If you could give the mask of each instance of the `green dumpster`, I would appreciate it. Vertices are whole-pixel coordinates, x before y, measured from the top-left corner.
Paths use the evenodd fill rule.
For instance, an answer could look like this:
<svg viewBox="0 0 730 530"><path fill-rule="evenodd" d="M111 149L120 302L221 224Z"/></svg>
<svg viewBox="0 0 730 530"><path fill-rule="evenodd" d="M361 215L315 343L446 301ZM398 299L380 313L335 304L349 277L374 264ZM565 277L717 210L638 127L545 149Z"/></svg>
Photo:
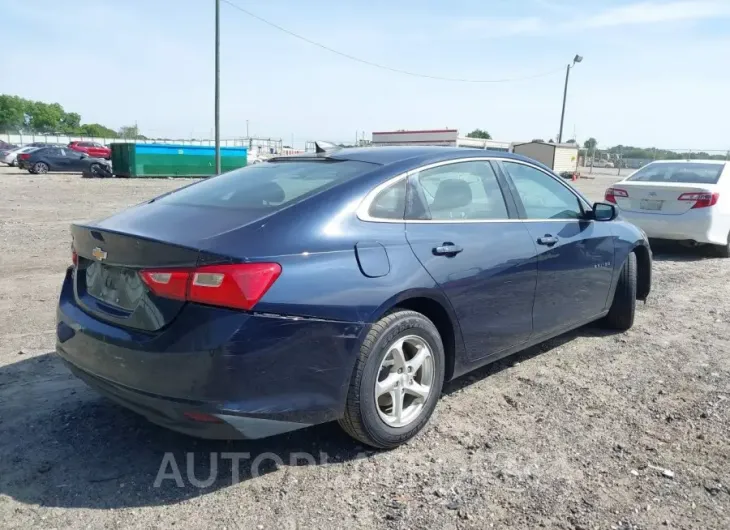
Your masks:
<svg viewBox="0 0 730 530"><path fill-rule="evenodd" d="M201 146L166 144L111 143L111 152L112 170L115 176L126 177L201 177L215 175L215 148L210 146ZM245 166L247 162L247 147L221 147L221 170L225 172Z"/></svg>

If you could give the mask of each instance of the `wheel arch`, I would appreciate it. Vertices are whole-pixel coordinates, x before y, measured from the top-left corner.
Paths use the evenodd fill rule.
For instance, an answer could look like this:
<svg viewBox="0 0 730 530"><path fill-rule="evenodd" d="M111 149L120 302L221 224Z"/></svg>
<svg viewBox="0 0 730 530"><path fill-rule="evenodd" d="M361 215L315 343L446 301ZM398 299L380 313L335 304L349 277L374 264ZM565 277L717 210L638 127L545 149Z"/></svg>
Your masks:
<svg viewBox="0 0 730 530"><path fill-rule="evenodd" d="M403 292L392 298L382 305L373 315L371 321L375 322L388 313L398 309L406 309L419 312L433 322L442 338L446 362L444 380L447 381L453 378L458 360L463 358L464 345L460 327L456 316L451 305L444 295L431 289L420 289Z"/></svg>
<svg viewBox="0 0 730 530"><path fill-rule="evenodd" d="M637 265L637 300L646 300L651 290L652 260L650 249L646 246L638 243L631 251L636 255Z"/></svg>

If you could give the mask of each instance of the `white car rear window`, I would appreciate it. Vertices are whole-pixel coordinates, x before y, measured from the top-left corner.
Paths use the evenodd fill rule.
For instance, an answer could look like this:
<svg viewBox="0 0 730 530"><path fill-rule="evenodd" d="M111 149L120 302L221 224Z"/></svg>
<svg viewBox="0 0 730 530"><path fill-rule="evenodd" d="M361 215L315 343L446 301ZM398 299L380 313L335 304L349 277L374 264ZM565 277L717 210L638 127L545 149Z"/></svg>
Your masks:
<svg viewBox="0 0 730 530"><path fill-rule="evenodd" d="M632 175L628 180L639 182L693 183L702 184L716 184L726 164L698 163L681 162L675 163L663 162L649 164Z"/></svg>

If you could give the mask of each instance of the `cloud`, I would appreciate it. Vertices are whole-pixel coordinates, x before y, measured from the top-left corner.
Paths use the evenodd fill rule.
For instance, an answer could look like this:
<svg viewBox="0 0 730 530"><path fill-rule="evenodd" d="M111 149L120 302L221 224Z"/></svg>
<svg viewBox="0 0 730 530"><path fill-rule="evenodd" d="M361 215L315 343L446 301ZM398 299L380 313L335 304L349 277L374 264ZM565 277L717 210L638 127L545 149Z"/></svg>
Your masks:
<svg viewBox="0 0 730 530"><path fill-rule="evenodd" d="M686 1L664 2L644 2L608 9L596 15L585 18L579 23L584 27L592 28L620 26L634 24L653 24L667 22L698 20L730 16L730 2L724 1Z"/></svg>
<svg viewBox="0 0 730 530"><path fill-rule="evenodd" d="M512 18L502 17L491 17L487 18L462 19L457 24L457 30L476 31L482 32L485 37L499 37L515 35L539 33L543 28L543 21L537 17Z"/></svg>
<svg viewBox="0 0 730 530"><path fill-rule="evenodd" d="M484 37L498 37L524 35L538 35L565 30L605 28L632 25L668 23L682 21L694 21L730 17L730 0L697 0L693 1L681 0L666 2L648 1L608 8L593 15L587 14L585 10L567 20L550 20L537 16L505 18L492 17L463 19L459 21L454 29L458 31L482 32ZM554 8L547 11L555 11L554 4L550 4ZM574 8L571 13L578 13Z"/></svg>

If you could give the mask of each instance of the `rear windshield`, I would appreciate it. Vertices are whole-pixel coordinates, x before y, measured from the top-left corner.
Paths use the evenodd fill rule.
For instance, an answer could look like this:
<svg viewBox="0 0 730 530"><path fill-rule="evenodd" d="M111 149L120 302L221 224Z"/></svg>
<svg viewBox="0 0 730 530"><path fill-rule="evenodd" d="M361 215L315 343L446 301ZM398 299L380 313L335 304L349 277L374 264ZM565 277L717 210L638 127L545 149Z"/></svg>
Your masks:
<svg viewBox="0 0 730 530"><path fill-rule="evenodd" d="M239 209L250 209L274 211L376 168L374 164L350 160L334 161L330 160L313 161L264 162L241 168L181 189L158 199L160 202L178 204Z"/></svg>
<svg viewBox="0 0 730 530"><path fill-rule="evenodd" d="M717 184L725 164L691 163L682 163L654 163L646 166L632 175L628 180L640 182L692 183L703 184Z"/></svg>

